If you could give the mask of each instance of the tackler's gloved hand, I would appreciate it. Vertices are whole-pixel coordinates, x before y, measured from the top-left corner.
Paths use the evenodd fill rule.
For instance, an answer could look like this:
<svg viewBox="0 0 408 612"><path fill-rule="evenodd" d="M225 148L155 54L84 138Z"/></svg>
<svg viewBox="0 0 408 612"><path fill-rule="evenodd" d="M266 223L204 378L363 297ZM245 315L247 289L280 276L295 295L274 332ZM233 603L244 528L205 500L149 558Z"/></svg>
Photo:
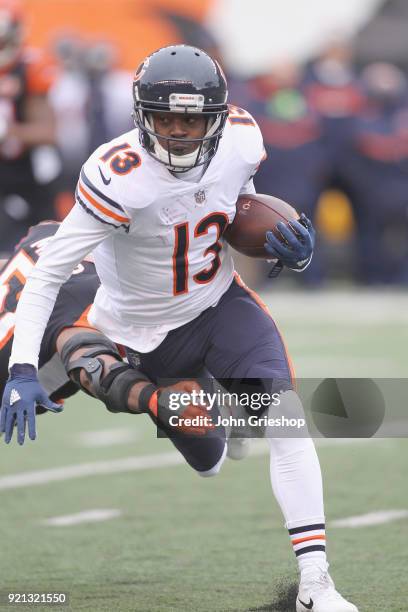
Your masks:
<svg viewBox="0 0 408 612"><path fill-rule="evenodd" d="M50 411L57 413L63 411L63 406L55 403L50 400L47 394L40 384L38 379L37 372L34 366L30 364L14 364L10 370L9 377L4 390L1 408L0 419L0 432L5 434L5 442L9 443L12 437L14 427L17 423L17 440L20 445L24 444L26 427L27 424L29 438L33 441L36 437L36 428L35 424L36 410L37 405L41 406Z"/></svg>
<svg viewBox="0 0 408 612"><path fill-rule="evenodd" d="M310 220L302 213L298 221L280 222L276 226L283 239L278 239L272 231L266 232L266 238L265 249L272 258L276 258L286 266L294 270L301 271L305 269L311 260L315 243L315 237L316 233Z"/></svg>

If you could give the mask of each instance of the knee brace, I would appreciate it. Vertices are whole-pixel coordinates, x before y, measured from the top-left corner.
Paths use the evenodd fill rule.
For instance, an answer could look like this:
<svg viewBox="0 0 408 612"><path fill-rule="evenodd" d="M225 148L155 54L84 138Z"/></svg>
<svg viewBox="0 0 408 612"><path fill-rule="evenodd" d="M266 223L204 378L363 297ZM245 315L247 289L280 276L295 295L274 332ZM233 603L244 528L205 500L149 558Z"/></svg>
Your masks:
<svg viewBox="0 0 408 612"><path fill-rule="evenodd" d="M86 356L95 357L98 355L103 354L111 355L119 360L122 360L117 347L115 344L102 334L98 333L80 332L67 340L64 345L61 351L61 359L68 373L68 369L69 367L73 370L70 360L73 353L82 348L89 346L90 348L86 355ZM83 367L81 364L75 367ZM84 357L85 355L75 362L75 363Z"/></svg>
<svg viewBox="0 0 408 612"><path fill-rule="evenodd" d="M128 397L131 387L138 382L151 382L146 376L139 371L124 363L115 344L101 334L82 332L71 338L65 343L61 352L61 359L68 374L87 394L97 398L104 402L107 409L111 412L131 412L128 407ZM111 355L119 361L111 365L107 374L103 377L104 364L102 360L98 359L98 355ZM93 393L91 393L81 385L80 376L81 369L85 372L87 378L93 389ZM70 361L71 356L76 350L88 346L89 350L76 360Z"/></svg>

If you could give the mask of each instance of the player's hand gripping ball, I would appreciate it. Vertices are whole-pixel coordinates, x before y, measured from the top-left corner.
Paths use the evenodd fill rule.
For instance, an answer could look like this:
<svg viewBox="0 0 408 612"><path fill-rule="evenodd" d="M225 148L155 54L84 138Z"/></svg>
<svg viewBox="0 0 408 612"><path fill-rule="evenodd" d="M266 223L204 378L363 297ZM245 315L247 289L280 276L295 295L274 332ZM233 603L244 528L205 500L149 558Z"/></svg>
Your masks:
<svg viewBox="0 0 408 612"><path fill-rule="evenodd" d="M265 249L271 257L279 259L285 266L295 270L303 270L311 260L315 243L315 231L311 222L303 213L298 220L300 221L295 220L285 223L281 221L277 223L276 228L281 237L276 237L276 232L270 231L266 231L266 238Z"/></svg>
<svg viewBox="0 0 408 612"><path fill-rule="evenodd" d="M301 270L310 260L315 241L315 231L310 221L304 215L300 216L292 206L280 199L269 195L259 194L249 194L238 197L234 221L225 231L224 238L234 249L243 254L252 257L266 259L278 259L285 265L294 269Z"/></svg>

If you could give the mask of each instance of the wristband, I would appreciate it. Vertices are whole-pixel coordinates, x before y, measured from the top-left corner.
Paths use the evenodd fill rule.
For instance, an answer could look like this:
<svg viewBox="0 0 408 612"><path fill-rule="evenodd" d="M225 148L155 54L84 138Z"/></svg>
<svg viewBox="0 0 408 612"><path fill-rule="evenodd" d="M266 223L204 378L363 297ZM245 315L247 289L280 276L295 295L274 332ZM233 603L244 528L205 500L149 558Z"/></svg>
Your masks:
<svg viewBox="0 0 408 612"><path fill-rule="evenodd" d="M22 376L25 377L37 377L37 371L35 367L31 364L20 364L16 363L11 366L9 373L10 377Z"/></svg>
<svg viewBox="0 0 408 612"><path fill-rule="evenodd" d="M139 395L138 406L139 410L144 413L149 413L153 412L156 417L157 413L157 393L159 390L157 386L152 383L145 386L141 391ZM154 395L156 399L156 402L152 401Z"/></svg>

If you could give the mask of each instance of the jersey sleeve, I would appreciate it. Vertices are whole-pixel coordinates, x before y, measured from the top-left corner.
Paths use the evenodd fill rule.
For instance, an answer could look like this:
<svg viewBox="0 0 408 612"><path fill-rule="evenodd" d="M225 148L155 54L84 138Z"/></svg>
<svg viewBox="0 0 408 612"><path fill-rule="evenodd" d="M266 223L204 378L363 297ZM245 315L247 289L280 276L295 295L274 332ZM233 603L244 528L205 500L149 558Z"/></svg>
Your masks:
<svg viewBox="0 0 408 612"><path fill-rule="evenodd" d="M266 160L267 158L267 154L265 149L263 145L263 147L262 154L260 159L253 169L252 172L250 179L250 182L251 180L253 185L253 179L255 176L262 162Z"/></svg>
<svg viewBox="0 0 408 612"><path fill-rule="evenodd" d="M82 319L88 311L95 298L96 292L99 287L100 283L93 263L84 261L78 267L75 273L71 275L67 282L63 284L57 298L42 340L39 363L40 367L44 363L51 359L56 351L56 342L59 335L64 328L68 327L72 327L78 324L86 326Z"/></svg>
<svg viewBox="0 0 408 612"><path fill-rule="evenodd" d="M251 178L243 185L239 193L239 195L252 195L256 193L256 190L254 184L253 179Z"/></svg>
<svg viewBox="0 0 408 612"><path fill-rule="evenodd" d="M255 175L260 165L266 158L266 154L261 131L256 121L252 115L245 110L234 106L229 106L228 127L233 135L235 152L236 151L242 162L244 180L242 193L254 193L251 181Z"/></svg>
<svg viewBox="0 0 408 612"><path fill-rule="evenodd" d="M147 163L146 154L140 144L138 130L134 129L106 143L101 145L89 159L83 168L78 196L91 214L96 215L103 221L117 226L129 224L134 215L135 211L148 207L156 198L161 184L160 174L155 165ZM89 199L85 200L84 189L96 202Z"/></svg>
<svg viewBox="0 0 408 612"><path fill-rule="evenodd" d="M123 227L128 230L130 219L127 213L119 201L115 187L115 183L106 167L101 168L99 162L101 151L101 147L95 151L95 152L82 167L76 190L76 201L88 215L93 217L103 224L115 228Z"/></svg>
<svg viewBox="0 0 408 612"><path fill-rule="evenodd" d="M59 229L53 238L44 250L28 279L23 290L17 306L14 334L14 340L9 365L16 363L28 363L37 367L40 348L45 329L55 303L59 291L63 283L68 279L76 265L81 262L83 258L115 230L109 225L104 224L84 212L79 204L76 204L69 214L61 224Z"/></svg>

